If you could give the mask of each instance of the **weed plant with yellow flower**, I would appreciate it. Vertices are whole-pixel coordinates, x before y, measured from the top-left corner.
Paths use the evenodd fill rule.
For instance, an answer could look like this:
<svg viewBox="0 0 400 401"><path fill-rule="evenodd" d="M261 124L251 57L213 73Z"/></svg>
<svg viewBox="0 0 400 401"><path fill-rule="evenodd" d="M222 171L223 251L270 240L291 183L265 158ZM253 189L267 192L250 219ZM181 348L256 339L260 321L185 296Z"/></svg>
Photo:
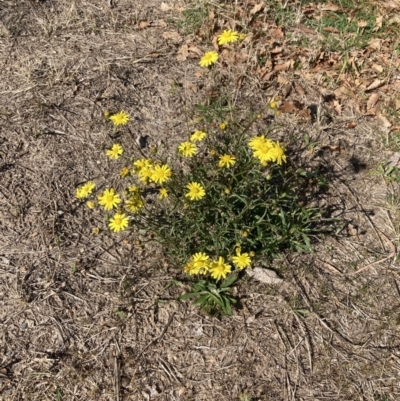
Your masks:
<svg viewBox="0 0 400 401"><path fill-rule="evenodd" d="M231 314L236 301L231 294L231 288L246 269L262 265L267 267L272 260L287 252L311 250L310 238L314 235L320 215L319 211L307 206L307 197L302 195L312 191L309 185L315 185L315 175L296 167L284 145L267 132L254 136L252 126L258 116L251 116L248 121L235 121L232 107L220 100L196 107L202 115L196 118L192 132L188 133L176 149L165 149L161 146L139 149L128 157L119 144L115 144L106 154L113 159L122 158L125 166L116 175L119 180L113 187L109 186L96 197L101 208L93 208L93 213L105 213L107 223L106 231L116 233L127 230L134 232L143 232L162 246L168 261L180 268L190 281L192 290L182 295L180 299L191 299L207 313ZM90 181L76 189L77 199L85 199L89 208L96 205L91 198L95 185ZM227 29L218 38L220 44L234 43L238 38L238 33Z"/></svg>

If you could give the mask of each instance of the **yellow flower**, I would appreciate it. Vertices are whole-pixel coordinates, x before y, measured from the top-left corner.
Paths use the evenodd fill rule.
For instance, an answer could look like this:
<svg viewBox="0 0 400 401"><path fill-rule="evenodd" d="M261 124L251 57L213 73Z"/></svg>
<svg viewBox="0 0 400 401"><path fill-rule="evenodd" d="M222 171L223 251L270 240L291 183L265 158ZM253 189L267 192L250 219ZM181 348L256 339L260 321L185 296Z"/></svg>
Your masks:
<svg viewBox="0 0 400 401"><path fill-rule="evenodd" d="M193 261L189 261L184 267L184 272L190 275L192 275L196 274L195 272L194 265Z"/></svg>
<svg viewBox="0 0 400 401"><path fill-rule="evenodd" d="M130 172L129 168L125 166L125 167L122 168L119 174L121 178L122 177L123 178L129 175L130 173Z"/></svg>
<svg viewBox="0 0 400 401"><path fill-rule="evenodd" d="M83 199L89 196L92 192L95 187L95 183L91 181L88 181L88 182L81 186L76 189L76 197L79 199Z"/></svg>
<svg viewBox="0 0 400 401"><path fill-rule="evenodd" d="M121 111L117 113L110 116L109 118L113 123L115 126L124 125L129 121L129 114L124 111Z"/></svg>
<svg viewBox="0 0 400 401"><path fill-rule="evenodd" d="M100 232L100 228L96 227L95 226L92 230L93 234L98 235Z"/></svg>
<svg viewBox="0 0 400 401"><path fill-rule="evenodd" d="M251 265L251 259L248 253L240 253L240 250L235 257L234 255L232 258L233 263L240 269L243 269Z"/></svg>
<svg viewBox="0 0 400 401"><path fill-rule="evenodd" d="M202 141L207 135L208 134L202 131L200 131L197 130L191 135L190 140L191 141L193 142Z"/></svg>
<svg viewBox="0 0 400 401"><path fill-rule="evenodd" d="M209 51L204 54L199 63L200 66L202 67L206 67L210 66L215 63L218 59L218 53L214 51Z"/></svg>
<svg viewBox="0 0 400 401"><path fill-rule="evenodd" d="M226 167L228 168L234 165L236 161L236 160L235 156L231 156L231 155L226 154L222 156L221 155L219 161L218 166L222 168L222 167Z"/></svg>
<svg viewBox="0 0 400 401"><path fill-rule="evenodd" d="M185 157L193 157L197 152L197 147L192 143L188 141L181 143L178 148L178 152Z"/></svg>
<svg viewBox="0 0 400 401"><path fill-rule="evenodd" d="M272 148L273 144L273 142L265 137L264 135L260 136L257 136L253 138L249 141L249 147L254 151L258 150L260 146L267 145Z"/></svg>
<svg viewBox="0 0 400 401"><path fill-rule="evenodd" d="M144 167L138 172L139 180L145 185L147 185L148 181L152 179L151 178L153 174L153 167L151 166L149 167Z"/></svg>
<svg viewBox="0 0 400 401"><path fill-rule="evenodd" d="M156 165L152 171L151 179L153 182L161 184L167 181L168 181L172 174L172 172L168 166L169 165Z"/></svg>
<svg viewBox="0 0 400 401"><path fill-rule="evenodd" d="M112 231L117 232L124 230L128 225L129 221L128 217L125 214L121 213L117 213L110 219L109 226L109 227Z"/></svg>
<svg viewBox="0 0 400 401"><path fill-rule="evenodd" d="M133 185L131 187L130 185L127 189L127 192L132 194L136 193L140 193L140 189L137 186Z"/></svg>
<svg viewBox="0 0 400 401"><path fill-rule="evenodd" d="M184 195L190 198L191 201L198 200L199 200L205 196L205 191L204 187L200 184L196 182L191 182L185 187L190 191Z"/></svg>
<svg viewBox="0 0 400 401"><path fill-rule="evenodd" d="M281 161L286 162L285 148L284 150L284 148L280 146L279 142L276 142L272 148L269 152L270 156L270 160L279 164L280 166L282 163L283 162Z"/></svg>
<svg viewBox="0 0 400 401"><path fill-rule="evenodd" d="M229 29L230 30L224 30L223 33L218 36L218 44L221 45L227 44L229 43L233 43L237 41L239 37L238 33Z"/></svg>
<svg viewBox="0 0 400 401"><path fill-rule="evenodd" d="M121 154L123 153L123 149L121 145L117 144L114 144L111 149L110 149L106 151L106 155L109 156L110 159L118 159Z"/></svg>
<svg viewBox="0 0 400 401"><path fill-rule="evenodd" d="M273 148L269 144L265 143L260 145L259 145L258 149L254 152L254 157L257 157L264 166L268 161L272 161L272 154L271 152Z"/></svg>
<svg viewBox="0 0 400 401"><path fill-rule="evenodd" d="M221 130L225 130L227 127L227 123L226 122L222 122L219 126L219 127Z"/></svg>
<svg viewBox="0 0 400 401"><path fill-rule="evenodd" d="M192 257L193 269L192 267L193 273L194 274L205 274L208 272L209 268L209 257L204 253L200 252L195 254Z"/></svg>
<svg viewBox="0 0 400 401"><path fill-rule="evenodd" d="M163 199L168 197L168 192L166 188L160 188L158 197L160 200L164 200Z"/></svg>
<svg viewBox="0 0 400 401"><path fill-rule="evenodd" d="M268 107L272 109L276 109L278 106L277 102L275 100L271 100L271 101L268 106Z"/></svg>
<svg viewBox="0 0 400 401"><path fill-rule="evenodd" d="M239 40L244 40L246 38L246 34L242 33L239 35Z"/></svg>
<svg viewBox="0 0 400 401"><path fill-rule="evenodd" d="M103 194L98 196L99 204L104 207L105 210L110 210L118 205L121 201L119 194L117 194L113 188L109 188L111 189L105 189L104 193Z"/></svg>
<svg viewBox="0 0 400 401"><path fill-rule="evenodd" d="M95 207L95 203L92 201L88 201L86 204L89 209L93 209Z"/></svg>
<svg viewBox="0 0 400 401"><path fill-rule="evenodd" d="M225 261L223 257L219 257L218 260L211 263L209 270L211 274L211 277L217 280L219 280L222 278L226 278L227 274L231 272L231 267L230 265L225 263Z"/></svg>
<svg viewBox="0 0 400 401"><path fill-rule="evenodd" d="M139 196L141 195L134 195L128 199L125 203L126 207L127 210L133 213L138 213L140 209L142 209L144 206L143 199Z"/></svg>
<svg viewBox="0 0 400 401"><path fill-rule="evenodd" d="M140 159L136 161L132 164L135 166L135 172L138 173L139 173L141 169L146 167L150 167L153 165L153 161L150 159Z"/></svg>
<svg viewBox="0 0 400 401"><path fill-rule="evenodd" d="M229 188L225 188L224 193L225 191L225 194L229 195L231 192Z"/></svg>

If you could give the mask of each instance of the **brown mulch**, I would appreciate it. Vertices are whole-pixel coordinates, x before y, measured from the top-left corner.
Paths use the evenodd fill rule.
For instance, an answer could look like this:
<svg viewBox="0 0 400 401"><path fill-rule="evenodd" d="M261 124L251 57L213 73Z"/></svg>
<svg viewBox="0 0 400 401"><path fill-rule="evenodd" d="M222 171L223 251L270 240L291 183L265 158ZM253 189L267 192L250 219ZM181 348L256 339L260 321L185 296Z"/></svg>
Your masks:
<svg viewBox="0 0 400 401"><path fill-rule="evenodd" d="M301 122L301 116L285 114L276 117L278 139L302 142L305 133L320 146L314 151L304 149L304 157L312 166L326 169L330 182L329 195L317 201L345 222L336 235L314 240L315 254L290 256L274 263L285 279L281 287L272 287L245 280L235 291L241 302L233 317L206 317L198 309L176 299L188 286L175 280L182 277L172 266L165 266L161 251L149 243L135 244L128 235L92 234L92 227L104 225L103 217L75 201L75 187L91 178L102 188L111 182L118 185L116 177L123 164L109 162L103 151L117 139L128 150L139 137L147 134L149 144L174 143L187 135L187 122L192 116L192 107L218 89L219 74L199 75L198 57L180 61L175 58L184 41L183 36L162 33L180 31L173 23L180 19L183 2L163 8L158 1L5 1L0 4L0 367L0 400L194 400L239 400L243 394L255 400L397 400L400 396L399 272L395 257L373 264L397 252L398 210L385 202L388 189L380 177L370 174L386 151L380 140L385 131L377 119L356 113L350 106L332 120L332 105L323 102L318 85L300 80L306 92L297 98L306 104L318 104L321 112L317 120ZM250 105L262 105L263 111L276 88L266 88L255 79L244 79L232 92L238 109L243 113ZM124 109L131 115L131 122L117 134L104 122L103 111ZM254 129L261 130L271 122L267 111ZM235 72L233 68L220 74L228 78ZM350 121L358 121L354 129L347 128ZM388 190L398 194L395 185Z"/></svg>

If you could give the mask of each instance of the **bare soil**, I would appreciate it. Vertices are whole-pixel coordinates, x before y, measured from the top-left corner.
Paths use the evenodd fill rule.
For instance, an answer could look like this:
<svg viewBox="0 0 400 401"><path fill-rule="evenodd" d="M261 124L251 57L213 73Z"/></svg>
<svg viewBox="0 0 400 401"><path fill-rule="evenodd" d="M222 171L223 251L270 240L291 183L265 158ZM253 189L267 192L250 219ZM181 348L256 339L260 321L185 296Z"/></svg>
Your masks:
<svg viewBox="0 0 400 401"><path fill-rule="evenodd" d="M122 165L108 161L103 152L116 138L128 150L140 136L147 135L150 144L175 143L186 136L192 107L216 90L215 77L198 77L198 59L176 60L183 37L162 34L177 30L167 21L180 19L179 2L169 10L161 9L159 1L97 0L50 1L6 0L0 3L0 360L0 400L97 400L239 400L242 394L256 400L356 400L379 401L400 399L399 267L397 261L398 206L386 203L387 192L398 194L398 187L387 187L381 178L371 173L386 154L381 139L385 132L377 119L360 115L350 104L332 121L329 105L323 103L319 87L294 76L306 88L301 101L319 106L318 119L302 123L293 115L281 115L276 139L302 139L305 133L320 144L317 152L304 149L304 160L325 170L330 180L330 192L316 201L343 221L343 228L334 236L316 239L314 255L289 255L275 266L285 279L277 288L246 280L236 290L241 303L232 317L207 317L188 303L175 300L187 287L174 281L180 273L163 262L161 252L146 244L135 245L129 234L94 236L91 228L102 225L102 218L76 202L75 187L89 179L118 186L116 177ZM264 103L275 89L264 89L256 77L246 78L240 88L231 93L240 112ZM104 122L103 111L124 109L131 115L131 122L115 135ZM260 120L255 129L262 130L271 120ZM348 129L349 121L358 121L355 129Z"/></svg>

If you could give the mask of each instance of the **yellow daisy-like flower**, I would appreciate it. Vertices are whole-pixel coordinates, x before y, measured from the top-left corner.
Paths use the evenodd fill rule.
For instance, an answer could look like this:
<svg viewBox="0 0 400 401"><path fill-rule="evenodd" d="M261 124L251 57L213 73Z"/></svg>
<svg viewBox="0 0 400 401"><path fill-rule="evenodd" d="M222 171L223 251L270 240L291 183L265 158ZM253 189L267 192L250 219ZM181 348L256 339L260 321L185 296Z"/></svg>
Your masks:
<svg viewBox="0 0 400 401"><path fill-rule="evenodd" d="M203 67L208 67L217 62L218 58L219 57L217 52L213 51L209 51L204 54L199 63L200 66Z"/></svg>
<svg viewBox="0 0 400 401"><path fill-rule="evenodd" d="M268 161L272 161L273 154L271 152L273 148L273 142L269 143L265 142L266 143L259 144L257 150L254 151L254 157L257 157L264 166Z"/></svg>
<svg viewBox="0 0 400 401"><path fill-rule="evenodd" d="M98 198L99 204L104 207L105 210L110 210L118 205L121 201L119 194L117 194L113 188L109 188L111 189L105 189L105 190L102 195L99 195Z"/></svg>
<svg viewBox="0 0 400 401"><path fill-rule="evenodd" d="M269 152L270 156L270 160L279 164L280 165L282 165L282 161L286 163L286 159L285 150L284 148L280 146L279 142L276 142L273 146L271 150Z"/></svg>
<svg viewBox="0 0 400 401"><path fill-rule="evenodd" d="M233 263L240 269L243 269L250 266L251 262L251 259L248 253L240 253L240 250L235 257L234 255L232 258Z"/></svg>
<svg viewBox="0 0 400 401"><path fill-rule="evenodd" d="M91 181L88 181L88 182L81 186L76 189L76 197L79 199L83 199L89 196L92 192L95 187L95 183Z"/></svg>
<svg viewBox="0 0 400 401"><path fill-rule="evenodd" d="M192 256L193 268L193 274L205 274L208 272L210 263L209 261L209 257L204 253L200 252L198 253L197 253Z"/></svg>
<svg viewBox="0 0 400 401"><path fill-rule="evenodd" d="M160 188L158 197L161 201L162 200L168 197L168 192L166 188Z"/></svg>
<svg viewBox="0 0 400 401"><path fill-rule="evenodd" d="M106 151L106 155L109 156L110 159L114 159L114 160L118 159L123 152L123 150L122 146L118 144L114 144L111 149L110 149Z"/></svg>
<svg viewBox="0 0 400 401"><path fill-rule="evenodd" d="M138 173L139 173L142 168L150 167L153 165L153 161L150 159L140 159L136 161L132 164L135 166L135 172Z"/></svg>
<svg viewBox="0 0 400 401"><path fill-rule="evenodd" d="M110 220L109 224L109 228L114 232L118 232L123 230L128 226L129 220L129 219L125 214L121 213L116 213Z"/></svg>
<svg viewBox="0 0 400 401"><path fill-rule="evenodd" d="M122 168L119 174L121 178L123 178L129 175L130 173L130 172L129 168L125 166L125 167Z"/></svg>
<svg viewBox="0 0 400 401"><path fill-rule="evenodd" d="M204 187L200 184L196 182L191 182L185 187L190 191L184 195L189 198L192 201L199 200L204 197L206 193Z"/></svg>
<svg viewBox="0 0 400 401"><path fill-rule="evenodd" d="M236 160L235 156L234 156L226 154L222 156L220 156L218 166L222 168L225 167L229 168L235 164Z"/></svg>
<svg viewBox="0 0 400 401"><path fill-rule="evenodd" d="M156 165L152 171L151 179L153 182L161 184L169 180L172 174L172 172L168 165Z"/></svg>
<svg viewBox="0 0 400 401"><path fill-rule="evenodd" d="M211 277L219 281L222 277L223 278L225 279L227 275L231 272L231 265L225 263L225 261L223 257L219 257L218 260L211 263L209 270L211 274Z"/></svg>
<svg viewBox="0 0 400 401"><path fill-rule="evenodd" d="M230 30L224 30L223 33L218 36L218 44L221 45L232 43L236 42L239 38L238 32Z"/></svg>
<svg viewBox="0 0 400 401"><path fill-rule="evenodd" d="M248 144L249 144L249 146L253 151L257 151L258 150L260 146L262 146L266 145L272 148L273 144L273 142L265 137L264 135L260 136L257 136L251 139Z"/></svg>
<svg viewBox="0 0 400 401"><path fill-rule="evenodd" d="M197 152L197 146L192 143L188 141L181 143L178 148L178 151L182 156L187 157L193 157Z"/></svg>
<svg viewBox="0 0 400 401"><path fill-rule="evenodd" d="M219 124L219 128L222 130L225 130L227 127L227 123L225 122L223 122Z"/></svg>
<svg viewBox="0 0 400 401"><path fill-rule="evenodd" d="M90 201L86 202L86 204L89 209L93 209L95 207L95 203L93 201Z"/></svg>
<svg viewBox="0 0 400 401"><path fill-rule="evenodd" d="M134 185L132 185L127 188L127 192L132 194L136 193L140 193L140 189L136 186Z"/></svg>
<svg viewBox="0 0 400 401"><path fill-rule="evenodd" d="M208 134L202 131L198 131L198 130L191 135L190 140L190 141L195 142L202 141L207 135Z"/></svg>
<svg viewBox="0 0 400 401"><path fill-rule="evenodd" d="M124 111L120 111L120 112L114 114L109 117L109 118L115 126L124 125L129 121L129 114Z"/></svg>
<svg viewBox="0 0 400 401"><path fill-rule="evenodd" d="M195 272L194 265L193 261L189 261L188 264L187 262L183 269L185 273L190 274L188 275L192 275L196 274Z"/></svg>
<svg viewBox="0 0 400 401"><path fill-rule="evenodd" d="M139 196L141 195L135 195L126 200L125 205L127 210L133 213L138 213L144 206L143 199Z"/></svg>
<svg viewBox="0 0 400 401"><path fill-rule="evenodd" d="M139 178L140 181L145 185L147 185L148 181L150 181L154 171L152 166L148 167L143 167L138 174Z"/></svg>

